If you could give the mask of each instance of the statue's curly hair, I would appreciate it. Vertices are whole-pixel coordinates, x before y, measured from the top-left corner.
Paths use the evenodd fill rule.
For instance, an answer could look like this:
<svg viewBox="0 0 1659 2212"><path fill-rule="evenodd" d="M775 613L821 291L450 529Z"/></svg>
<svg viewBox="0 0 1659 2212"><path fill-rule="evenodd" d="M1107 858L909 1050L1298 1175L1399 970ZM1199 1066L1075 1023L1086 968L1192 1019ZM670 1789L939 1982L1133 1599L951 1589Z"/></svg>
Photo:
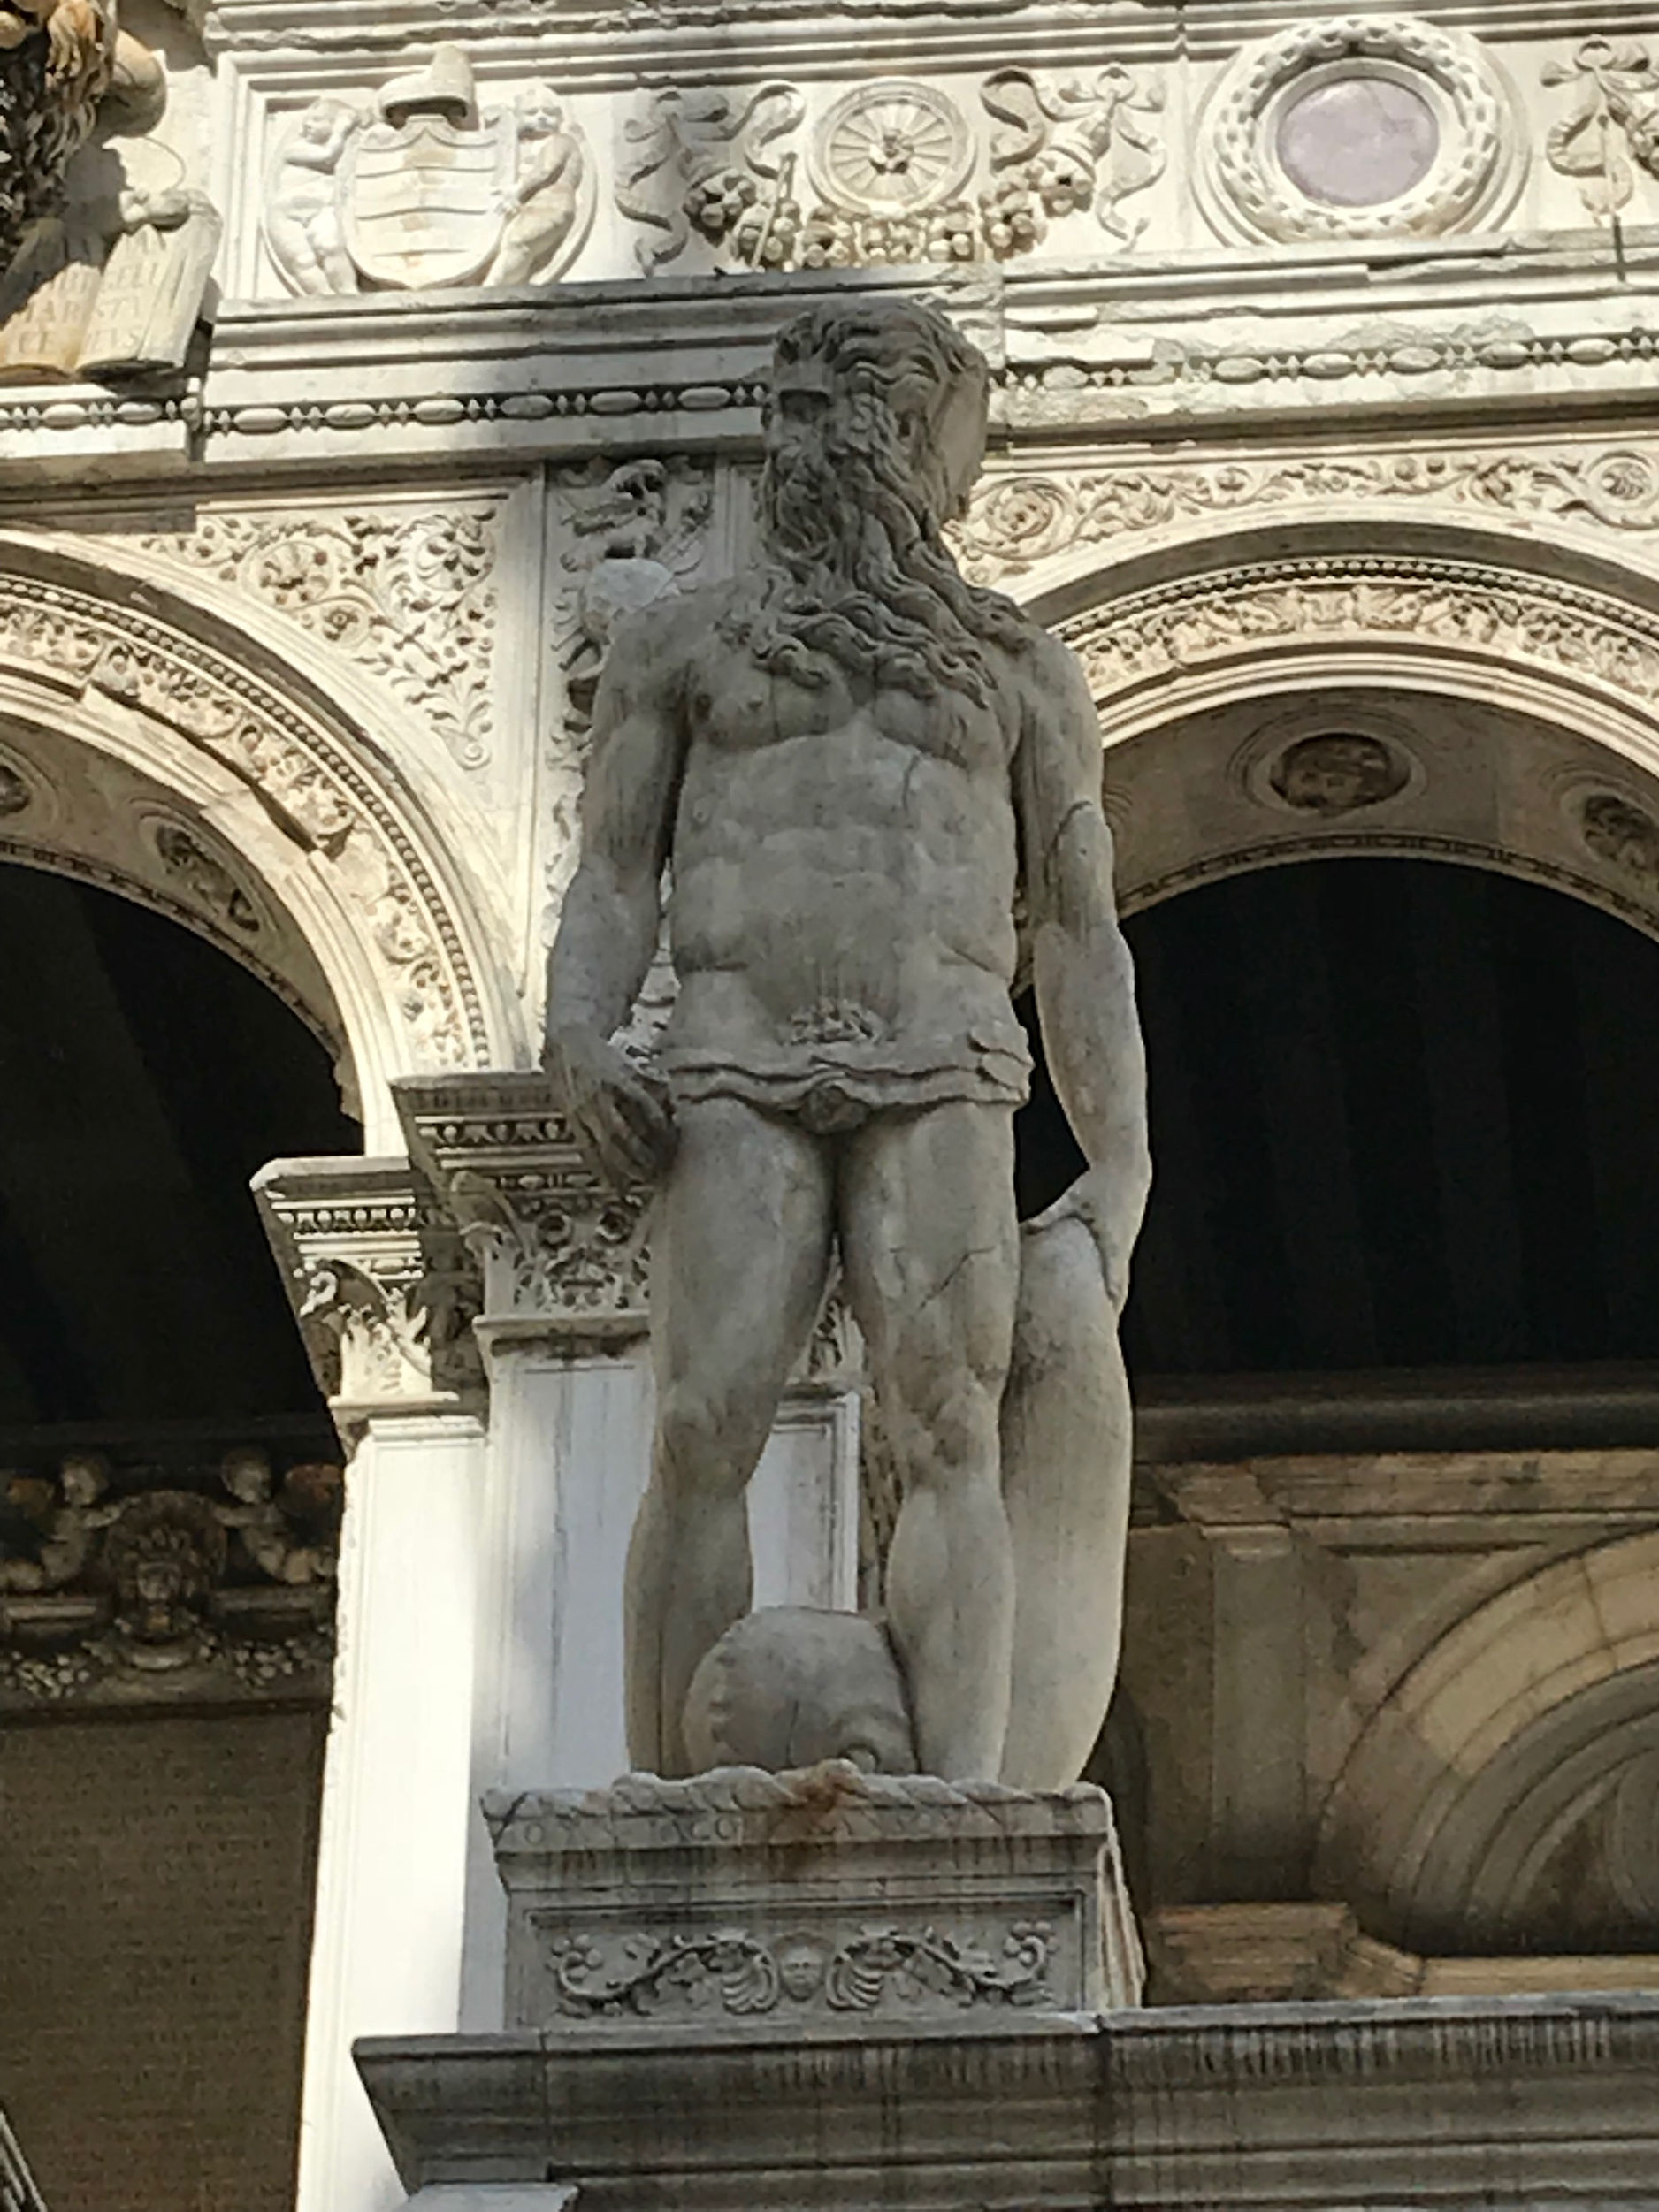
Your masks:
<svg viewBox="0 0 1659 2212"><path fill-rule="evenodd" d="M943 686L984 704L990 686L984 646L1018 652L1030 635L1028 621L1005 597L967 584L940 535L968 488L954 482L944 431L948 416L965 403L987 408L990 374L983 358L939 311L918 301L868 300L822 305L785 326L776 343L775 376L810 361L826 370L833 400L822 431L822 465L805 494L768 461L761 491L768 543L778 566L745 622L745 643L762 665L815 689L829 679L830 666L929 698Z"/></svg>

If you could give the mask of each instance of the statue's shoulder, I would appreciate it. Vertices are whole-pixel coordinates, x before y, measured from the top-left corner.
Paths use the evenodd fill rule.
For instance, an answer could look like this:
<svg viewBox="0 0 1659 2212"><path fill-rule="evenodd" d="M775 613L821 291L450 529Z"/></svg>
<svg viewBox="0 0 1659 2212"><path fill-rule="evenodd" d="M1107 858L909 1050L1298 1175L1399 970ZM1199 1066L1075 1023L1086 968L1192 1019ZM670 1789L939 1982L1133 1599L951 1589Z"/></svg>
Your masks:
<svg viewBox="0 0 1659 2212"><path fill-rule="evenodd" d="M731 585L724 583L685 586L657 591L634 606L619 610L613 620L607 653L608 661L638 674L647 667L662 672L689 657L708 639L712 626L722 617L730 601Z"/></svg>

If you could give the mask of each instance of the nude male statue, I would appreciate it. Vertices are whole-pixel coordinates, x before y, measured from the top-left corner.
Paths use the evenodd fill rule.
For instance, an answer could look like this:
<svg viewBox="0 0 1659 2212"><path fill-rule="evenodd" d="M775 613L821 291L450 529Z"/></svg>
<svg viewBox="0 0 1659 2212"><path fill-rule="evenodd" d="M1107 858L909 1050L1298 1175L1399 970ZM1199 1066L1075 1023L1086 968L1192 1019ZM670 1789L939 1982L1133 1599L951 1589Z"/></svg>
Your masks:
<svg viewBox="0 0 1659 2212"><path fill-rule="evenodd" d="M698 1664L751 1602L745 1494L791 1369L814 1324L835 1247L906 1489L888 1565L888 1621L907 1684L921 1768L948 1778L995 1777L1002 1764L1014 1663L1015 1574L998 1433L1021 1284L1012 1136L1030 1063L1013 1004L1016 888L1024 881L1036 1000L1055 1085L1090 1166L1061 1207L1091 1235L1115 1307L1151 1178L1131 965L1115 919L1097 717L1078 664L1008 601L963 581L939 534L969 493L982 460L989 389L985 362L937 311L914 302L851 301L810 312L781 334L768 423L761 555L735 581L660 602L618 628L597 699L581 858L550 963L547 1061L577 1134L615 1180L662 1177L650 1301L659 1409L653 1470L628 1560L629 1751L636 1765L670 1775L688 1770L681 1714ZM657 944L665 868L671 867L670 943L680 993L661 1046L668 1105L608 1041L631 1009Z"/></svg>

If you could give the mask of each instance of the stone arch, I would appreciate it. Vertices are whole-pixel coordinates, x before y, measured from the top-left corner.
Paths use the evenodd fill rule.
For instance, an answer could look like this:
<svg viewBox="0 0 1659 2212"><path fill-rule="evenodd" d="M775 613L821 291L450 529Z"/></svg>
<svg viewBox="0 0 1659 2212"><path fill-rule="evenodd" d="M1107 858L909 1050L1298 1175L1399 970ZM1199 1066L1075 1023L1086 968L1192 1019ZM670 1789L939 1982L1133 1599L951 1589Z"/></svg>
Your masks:
<svg viewBox="0 0 1659 2212"><path fill-rule="evenodd" d="M1563 1834L1617 1786L1626 1766L1646 1773L1659 1741L1659 1531L1649 1531L1562 1559L1488 1599L1437 1640L1393 1686L1362 1730L1323 1807L1316 1857L1316 1886L1355 1902L1379 1931L1423 1948L1454 1940L1463 1948L1502 1939L1505 1921Z"/></svg>
<svg viewBox="0 0 1659 2212"><path fill-rule="evenodd" d="M1441 858L1533 877L1659 935L1659 563L1621 544L1616 558L1587 531L1532 517L1524 528L1400 513L1379 502L1369 507L1299 509L1288 520L1187 526L1130 538L1110 562L1057 550L1020 578L1024 603L1081 654L1101 715L1124 905L1131 911L1217 874L1352 851ZM1297 805L1273 784L1295 747L1337 733L1361 740L1380 779L1353 804Z"/></svg>
<svg viewBox="0 0 1659 2212"><path fill-rule="evenodd" d="M369 1151L402 1148L389 1087L403 1072L517 1064L524 1056L517 1015L493 956L481 907L424 802L342 685L324 685L201 593L186 597L140 557L97 560L18 534L0 533L0 850L11 858L89 877L168 911L261 973L340 1049L347 1090L361 1105ZM98 763L96 804L75 803L79 774Z"/></svg>

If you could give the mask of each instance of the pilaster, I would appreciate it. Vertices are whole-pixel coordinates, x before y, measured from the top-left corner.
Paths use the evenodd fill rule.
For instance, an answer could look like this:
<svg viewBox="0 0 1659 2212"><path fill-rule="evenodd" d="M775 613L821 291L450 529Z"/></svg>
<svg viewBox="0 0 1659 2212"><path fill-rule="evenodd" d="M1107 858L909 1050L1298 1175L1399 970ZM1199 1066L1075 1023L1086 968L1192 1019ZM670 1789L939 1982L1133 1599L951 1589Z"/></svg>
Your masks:
<svg viewBox="0 0 1659 2212"><path fill-rule="evenodd" d="M409 1079L397 1087L411 1157L441 1200L479 1270L480 1304L473 1331L483 1350L490 1392L490 1445L480 1531L480 1642L476 1678L474 1796L546 1786L600 1787L628 1766L623 1700L623 1577L630 1532L648 1469L654 1405L647 1346L649 1197L610 1191L588 1169L554 1107L546 1077L531 1074ZM751 1492L756 1603L853 1606L857 1595L857 1339L841 1308L831 1301L791 1386ZM505 1918L486 1839L476 1823L471 1836L463 2020L482 2031L501 2025Z"/></svg>
<svg viewBox="0 0 1659 2212"><path fill-rule="evenodd" d="M478 1295L463 1247L405 1160L333 1159L275 1163L256 1179L257 1200L336 1424L351 1452L340 1565L337 1659L319 1839L298 2197L302 2212L376 2212L400 2201L395 2181L349 2060L354 2038L397 2018L413 2032L451 2032L458 2023L472 1756L472 1697L478 1589L475 1563L485 1438L482 1378L470 1326Z"/></svg>

